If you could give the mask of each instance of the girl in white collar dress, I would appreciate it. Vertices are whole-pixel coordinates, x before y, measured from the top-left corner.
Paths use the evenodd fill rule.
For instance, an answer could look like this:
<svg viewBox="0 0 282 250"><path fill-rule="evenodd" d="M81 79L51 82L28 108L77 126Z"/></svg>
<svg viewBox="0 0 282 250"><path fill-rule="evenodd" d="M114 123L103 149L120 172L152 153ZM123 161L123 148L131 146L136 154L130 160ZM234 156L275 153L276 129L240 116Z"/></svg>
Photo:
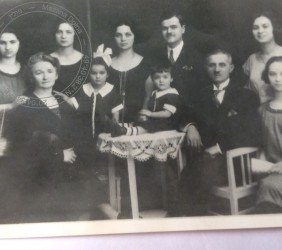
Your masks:
<svg viewBox="0 0 282 250"><path fill-rule="evenodd" d="M112 84L107 82L108 74L108 70L111 60L109 53L103 52L103 47L102 45L94 55L90 72L90 76L91 82L84 84L78 93L71 100L77 112L78 120L80 124L79 129L79 141L77 142L76 151L78 155L78 160L86 167L91 167L96 160L95 160L99 155L96 149L98 135L103 132L110 132L111 120L118 121L119 113L123 106L119 97Z"/></svg>

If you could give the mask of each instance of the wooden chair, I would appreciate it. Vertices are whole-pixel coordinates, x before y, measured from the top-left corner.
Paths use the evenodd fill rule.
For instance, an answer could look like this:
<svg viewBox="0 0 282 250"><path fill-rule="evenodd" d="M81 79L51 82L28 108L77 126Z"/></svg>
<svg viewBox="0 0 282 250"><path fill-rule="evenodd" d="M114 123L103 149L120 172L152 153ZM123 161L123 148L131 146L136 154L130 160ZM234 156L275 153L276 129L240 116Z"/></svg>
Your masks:
<svg viewBox="0 0 282 250"><path fill-rule="evenodd" d="M249 196L254 195L257 189L257 183L253 179L251 169L251 158L258 158L258 148L248 147L243 148L239 148L227 151L226 155L227 161L228 186L224 187L214 187L212 191L212 195L223 198L228 199L230 204L231 211L231 215L245 214L251 211L254 207L250 207L239 211L239 199ZM240 185L236 184L235 173L238 180L238 171L235 171L235 168L240 168ZM220 214L211 211L209 211L213 214ZM234 164L234 160L237 162Z"/></svg>
<svg viewBox="0 0 282 250"><path fill-rule="evenodd" d="M3 138L3 132L6 121L6 112L12 108L13 106L10 104L0 104L0 157L2 157L5 153L6 148L7 144L7 142L5 138Z"/></svg>

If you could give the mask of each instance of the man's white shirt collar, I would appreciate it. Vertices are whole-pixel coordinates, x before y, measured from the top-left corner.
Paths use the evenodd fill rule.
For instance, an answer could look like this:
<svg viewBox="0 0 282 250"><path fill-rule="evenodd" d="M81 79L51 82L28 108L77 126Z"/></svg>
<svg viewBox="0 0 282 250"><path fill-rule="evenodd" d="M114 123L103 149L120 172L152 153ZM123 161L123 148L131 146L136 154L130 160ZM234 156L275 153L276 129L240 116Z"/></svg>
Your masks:
<svg viewBox="0 0 282 250"><path fill-rule="evenodd" d="M225 88L229 85L230 79L229 77L228 79L221 83L220 84L218 88L214 83L213 86L213 90L221 90Z"/></svg>
<svg viewBox="0 0 282 250"><path fill-rule="evenodd" d="M92 93L96 94L95 95L99 94L103 97L107 95L107 94L111 92L114 86L113 85L106 82L104 86L98 91L95 91L92 85L90 84L92 83L88 83L83 85L83 89L86 95L90 97L91 97Z"/></svg>
<svg viewBox="0 0 282 250"><path fill-rule="evenodd" d="M170 55L170 51L173 50L173 57L175 62L178 58L181 52L184 45L184 44L183 40L182 40L179 45L178 45L174 48L167 47L167 51L168 57L168 59Z"/></svg>
<svg viewBox="0 0 282 250"><path fill-rule="evenodd" d="M229 77L228 79L220 84L218 88L215 84L213 84L213 88L214 92L216 90L223 90L217 94L217 97L216 97L220 104L222 103L225 95L225 88L229 85L230 79Z"/></svg>

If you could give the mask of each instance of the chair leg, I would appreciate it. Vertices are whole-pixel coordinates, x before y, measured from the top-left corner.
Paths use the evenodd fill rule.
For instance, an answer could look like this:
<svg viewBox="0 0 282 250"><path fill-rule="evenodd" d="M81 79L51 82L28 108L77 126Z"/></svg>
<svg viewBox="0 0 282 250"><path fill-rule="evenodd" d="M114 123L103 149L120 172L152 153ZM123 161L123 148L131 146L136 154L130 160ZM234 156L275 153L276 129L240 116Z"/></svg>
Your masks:
<svg viewBox="0 0 282 250"><path fill-rule="evenodd" d="M238 201L237 197L233 197L231 194L230 200L231 214L232 215L237 215L239 214Z"/></svg>
<svg viewBox="0 0 282 250"><path fill-rule="evenodd" d="M180 147L177 155L177 161L178 175L178 179L180 179L181 173L184 167L183 162L184 158L183 160L183 155L182 150Z"/></svg>

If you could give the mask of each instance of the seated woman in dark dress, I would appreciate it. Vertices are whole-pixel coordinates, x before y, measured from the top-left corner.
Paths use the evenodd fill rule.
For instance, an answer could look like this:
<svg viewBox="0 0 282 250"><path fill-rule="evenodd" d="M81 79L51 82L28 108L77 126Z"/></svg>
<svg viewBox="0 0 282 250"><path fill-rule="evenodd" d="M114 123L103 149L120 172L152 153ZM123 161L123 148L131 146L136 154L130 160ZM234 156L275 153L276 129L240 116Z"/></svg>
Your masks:
<svg viewBox="0 0 282 250"><path fill-rule="evenodd" d="M68 128L68 120L72 115L72 110L70 106L59 98L53 95L52 89L58 76L59 69L60 65L58 59L52 57L42 53L38 53L31 57L28 63L33 79L34 85L34 89L24 96L19 96L16 101L20 105L11 111L8 117L9 127L6 132L6 136L9 141L9 149L14 154L24 156L24 161L30 161L32 165L36 166L39 164L40 166L45 165L49 171L53 165L64 162L69 163L74 163L76 156L72 148L73 145L71 133ZM28 153L32 148L32 153L30 156Z"/></svg>
<svg viewBox="0 0 282 250"><path fill-rule="evenodd" d="M75 164L76 160L76 155L73 148L74 142L70 126L70 122L74 122L73 115L73 109L67 102L63 102L61 97L54 95L52 90L59 73L59 60L43 53L38 53L30 57L28 64L30 69L34 84L34 90L16 99L20 106L10 111L7 119L9 124L8 128L5 133L8 143L8 154L11 159L10 165L12 180L19 184L16 190L20 197L16 202L20 203L22 217L19 219L32 221L40 219L40 221L51 220L67 220L68 212L77 209L81 212L88 208L90 202L88 197L91 197L91 204L98 202L107 196L101 193L98 194L99 190L99 183L93 178L89 176L86 182L81 181L82 177ZM93 191L98 193L93 200ZM16 201L10 201L11 205ZM77 198L81 199L78 204Z"/></svg>

